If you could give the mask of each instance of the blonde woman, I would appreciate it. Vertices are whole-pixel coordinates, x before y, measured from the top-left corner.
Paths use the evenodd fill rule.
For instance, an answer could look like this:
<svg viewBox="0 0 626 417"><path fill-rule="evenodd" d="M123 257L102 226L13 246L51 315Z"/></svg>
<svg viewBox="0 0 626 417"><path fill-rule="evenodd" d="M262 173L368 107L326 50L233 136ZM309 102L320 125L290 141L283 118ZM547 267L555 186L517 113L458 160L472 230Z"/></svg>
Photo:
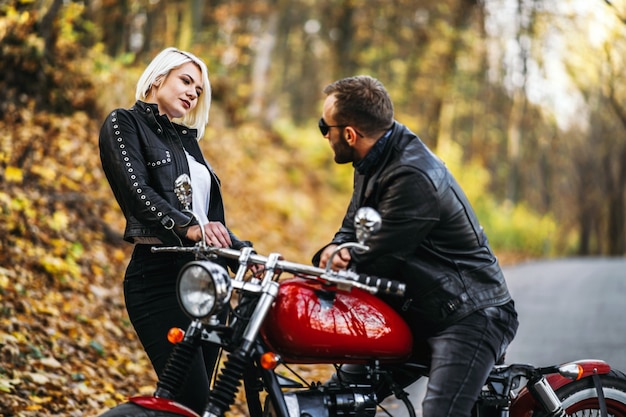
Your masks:
<svg viewBox="0 0 626 417"><path fill-rule="evenodd" d="M172 346L166 339L167 330L173 326L186 328L189 320L178 306L175 288L178 272L185 263L193 259L193 255L174 253L152 253L150 247L160 245L191 245L202 239L201 225L184 213L173 189L174 180L181 174L189 175L193 183L192 209L201 216L207 243L214 246L240 248L252 243L240 240L226 227L224 208L219 179L205 159L198 144L208 120L211 97L211 91L205 63L191 53L169 47L158 54L147 67L137 83L136 102L130 109L115 109L105 119L100 132L99 143L102 166L117 201L127 220L123 239L135 245L124 279L124 292L127 311L136 332L158 375L163 371ZM217 357L216 349L204 348L197 355L180 402L201 413L209 386L209 374Z"/></svg>

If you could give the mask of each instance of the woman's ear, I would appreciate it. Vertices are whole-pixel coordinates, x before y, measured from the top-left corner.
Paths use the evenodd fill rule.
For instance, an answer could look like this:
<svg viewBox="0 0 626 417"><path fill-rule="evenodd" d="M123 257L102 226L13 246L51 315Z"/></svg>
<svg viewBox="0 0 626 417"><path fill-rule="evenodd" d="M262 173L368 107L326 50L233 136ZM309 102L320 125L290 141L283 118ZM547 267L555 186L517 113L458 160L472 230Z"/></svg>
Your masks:
<svg viewBox="0 0 626 417"><path fill-rule="evenodd" d="M152 86L158 88L161 84L164 78L165 77L161 75L156 78L152 84Z"/></svg>

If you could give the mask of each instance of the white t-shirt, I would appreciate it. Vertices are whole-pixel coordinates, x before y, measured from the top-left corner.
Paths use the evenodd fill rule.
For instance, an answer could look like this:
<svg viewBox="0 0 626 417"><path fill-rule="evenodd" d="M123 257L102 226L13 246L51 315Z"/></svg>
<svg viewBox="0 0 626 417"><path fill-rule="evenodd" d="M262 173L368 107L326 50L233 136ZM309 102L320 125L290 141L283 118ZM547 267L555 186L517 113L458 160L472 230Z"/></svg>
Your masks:
<svg viewBox="0 0 626 417"><path fill-rule="evenodd" d="M199 216L199 220L202 225L209 223L207 215L209 206L211 187L211 175L206 166L198 161L186 151L185 151L190 169L190 175L192 187L192 210Z"/></svg>

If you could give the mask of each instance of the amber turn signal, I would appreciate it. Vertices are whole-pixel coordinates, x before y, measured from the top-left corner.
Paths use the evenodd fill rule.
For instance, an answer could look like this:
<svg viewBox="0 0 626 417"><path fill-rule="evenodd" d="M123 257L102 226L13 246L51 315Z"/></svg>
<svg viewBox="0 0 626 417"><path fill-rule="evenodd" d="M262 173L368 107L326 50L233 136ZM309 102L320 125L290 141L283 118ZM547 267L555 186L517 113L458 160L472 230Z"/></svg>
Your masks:
<svg viewBox="0 0 626 417"><path fill-rule="evenodd" d="M572 380L577 380L581 379L584 373L584 368L580 364L572 363L571 363L560 366L558 369L559 373L564 376Z"/></svg>
<svg viewBox="0 0 626 417"><path fill-rule="evenodd" d="M260 364L262 368L268 370L272 370L276 368L280 362L281 359L279 355L272 352L265 352L260 358Z"/></svg>
<svg viewBox="0 0 626 417"><path fill-rule="evenodd" d="M173 327L169 330L167 336L168 341L173 344L176 344L182 341L184 337L185 333L182 329Z"/></svg>

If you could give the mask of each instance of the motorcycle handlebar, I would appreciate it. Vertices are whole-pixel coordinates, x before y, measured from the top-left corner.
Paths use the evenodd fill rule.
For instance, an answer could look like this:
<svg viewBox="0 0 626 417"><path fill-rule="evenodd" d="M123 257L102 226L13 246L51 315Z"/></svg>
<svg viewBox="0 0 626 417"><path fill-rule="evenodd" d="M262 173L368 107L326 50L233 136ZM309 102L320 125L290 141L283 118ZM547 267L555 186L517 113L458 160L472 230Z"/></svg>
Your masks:
<svg viewBox="0 0 626 417"><path fill-rule="evenodd" d="M374 276L363 274L359 274L357 280L359 282L367 286L378 288L378 292L381 292L385 294L392 295L400 296L404 295L406 289L406 285L400 281Z"/></svg>
<svg viewBox="0 0 626 417"><path fill-rule="evenodd" d="M353 271L346 270L336 271L326 271L325 269L309 265L301 264L280 259L272 266L276 271L320 277L331 282L353 282L356 286L374 293L381 293L398 296L402 296L405 291L405 284L399 281L363 274L359 274ZM229 248L220 248L198 245L191 247L153 247L151 252L187 252L211 254L231 259L239 259L242 254L242 251ZM253 253L247 259L247 264L256 264L266 266L271 258Z"/></svg>

